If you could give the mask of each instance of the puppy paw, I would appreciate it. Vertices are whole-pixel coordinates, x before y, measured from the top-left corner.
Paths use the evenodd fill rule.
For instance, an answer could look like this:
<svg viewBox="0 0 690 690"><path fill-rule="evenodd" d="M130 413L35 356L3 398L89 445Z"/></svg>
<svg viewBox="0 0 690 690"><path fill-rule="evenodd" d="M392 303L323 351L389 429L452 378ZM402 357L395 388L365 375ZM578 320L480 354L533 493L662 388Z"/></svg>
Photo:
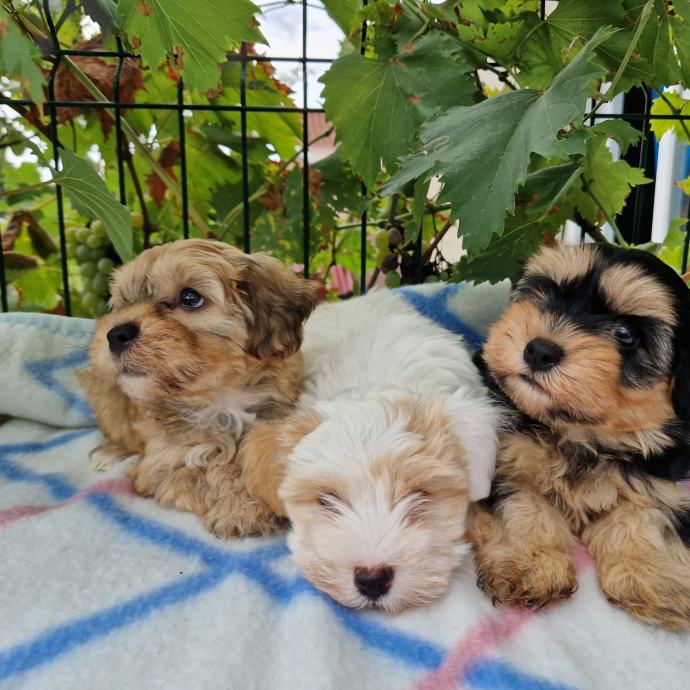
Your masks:
<svg viewBox="0 0 690 690"><path fill-rule="evenodd" d="M182 511L191 512L203 517L208 509L208 487L203 472L195 468L180 467L170 472L160 483L155 491L155 500L164 507Z"/></svg>
<svg viewBox="0 0 690 690"><path fill-rule="evenodd" d="M600 575L600 585L609 602L626 610L639 620L673 630L690 630L690 576L686 572L682 578L666 575L655 568L653 573L650 569L640 568L631 563L609 569L604 576Z"/></svg>
<svg viewBox="0 0 690 690"><path fill-rule="evenodd" d="M250 536L265 536L279 531L283 525L284 521L276 516L267 508L247 495L245 500L222 499L214 504L203 517L204 524L209 531L219 538L225 540L232 538Z"/></svg>
<svg viewBox="0 0 690 690"><path fill-rule="evenodd" d="M95 447L89 454L90 462L92 469L99 471L106 471L127 459L139 457L130 453L119 446L107 441Z"/></svg>
<svg viewBox="0 0 690 690"><path fill-rule="evenodd" d="M577 589L577 583L574 565L566 555L553 551L545 551L531 557L520 555L513 558L494 561L478 569L478 585L492 600L494 604L514 605L526 608L541 608L556 601L569 598Z"/></svg>

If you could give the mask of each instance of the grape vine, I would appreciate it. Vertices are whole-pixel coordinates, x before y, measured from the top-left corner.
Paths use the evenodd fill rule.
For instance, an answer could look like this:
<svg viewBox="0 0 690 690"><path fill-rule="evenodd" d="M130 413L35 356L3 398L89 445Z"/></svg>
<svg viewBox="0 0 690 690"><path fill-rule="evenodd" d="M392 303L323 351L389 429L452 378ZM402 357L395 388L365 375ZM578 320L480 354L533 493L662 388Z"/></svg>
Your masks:
<svg viewBox="0 0 690 690"><path fill-rule="evenodd" d="M365 5L358 0L338 0L308 12L327 12L341 31L340 55L320 78L327 125L315 142L335 134L338 148L309 167L310 270L325 280L334 298L340 290L335 277L348 272L355 293L359 292L361 217L366 212L366 279L369 286L445 280L495 281L516 275L524 258L574 219L596 241L631 242L625 218L632 190L649 182L632 155L643 133L628 122L600 119L600 105L622 92L641 87L658 92L652 112L672 116L690 112L684 90L662 90L671 83L690 87L690 0L559 0L542 19L538 0L383 0ZM0 175L0 212L11 308L62 312L64 304L54 181L64 188L68 276L76 314L96 317L106 310L109 276L115 267L146 247L182 237L182 154L178 115L171 109L126 108L127 102L177 103L177 77L184 78L186 104L231 106L225 111L198 110L183 115L191 236L220 238L242 247L246 169L253 250L270 252L297 269L303 261L302 121L298 114L279 110L296 104L295 96L270 62L249 60L245 74L246 104L264 109L247 115L246 160L242 162L240 99L241 64L236 59L243 41L250 58L264 41L260 8L248 1L174 3L169 0L81 2L57 0L50 3L61 46L78 52L62 59L55 75L55 98L76 101L113 100L117 61L80 53L94 49L116 50L118 41L140 57L124 59L120 73L122 168L126 178L122 206L113 109L57 108L60 170L53 163L47 80L51 67L49 30L41 1L0 0ZM644 245L678 269L685 235L683 221L675 221L663 245ZM654 120L653 131L659 137L670 130L690 144L690 132L683 120ZM690 180L677 180L684 193L690 192ZM611 142L616 141L622 157L613 157ZM180 57L194 54L196 63Z"/></svg>

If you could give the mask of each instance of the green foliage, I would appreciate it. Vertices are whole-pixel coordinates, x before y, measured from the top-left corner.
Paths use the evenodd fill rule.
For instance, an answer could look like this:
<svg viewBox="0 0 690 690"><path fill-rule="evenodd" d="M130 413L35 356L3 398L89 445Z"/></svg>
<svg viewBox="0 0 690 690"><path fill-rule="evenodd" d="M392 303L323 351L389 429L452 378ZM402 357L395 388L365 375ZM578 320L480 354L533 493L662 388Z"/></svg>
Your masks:
<svg viewBox="0 0 690 690"><path fill-rule="evenodd" d="M641 170L612 157L606 141L615 139L623 153L638 143L640 132L622 120L591 120L592 110L635 84L658 90L674 82L690 88L690 0L561 0L543 21L538 0L381 0L362 6L361 0L324 0L324 8L342 32L341 55L321 78L326 118L334 127L339 148L321 161L312 160L309 173L310 271L337 292L333 274L351 271L355 294L361 289L362 213L367 217L364 246L367 281L396 286L420 279L415 257L421 241L422 281L515 279L526 257L543 242L556 239L566 220L576 220L597 240L606 222L624 242L617 220L635 187L648 182ZM115 35L142 58L127 61L121 80L121 98L138 102L177 103L177 75L183 76L185 104L227 106L226 111L195 110L183 114L191 236L214 236L243 245L244 189L248 187L251 249L268 251L290 265L304 264L302 118L276 109L294 107L293 94L268 62L248 60L245 76L246 103L266 110L247 112L244 143L240 112L242 68L234 53L245 40L248 56L262 39L259 9L248 0L78 0L60 5L59 36L62 47L115 47ZM53 170L49 112L42 107L0 111L0 209L12 308L61 311L63 303L54 179L64 188L68 263L72 302L78 314L95 317L105 309L108 273L145 247L180 238L183 224L180 120L175 109L122 109L124 207L121 203L112 111L60 108L57 128L63 172ZM14 14L0 10L0 86L4 96L44 101L51 63L44 58L48 29L39 0L14 2ZM112 99L116 62L77 55L65 59L55 78L56 97L85 98L87 93ZM690 101L668 90L653 102L654 115L690 115ZM674 225L663 247L647 247L679 269L685 230ZM654 119L652 126L657 138L670 130L690 144L688 124L674 119ZM463 256L455 265L444 256L440 237L456 233L461 237ZM103 33L86 44L82 26L84 14L99 23ZM690 180L678 183L688 194Z"/></svg>
<svg viewBox="0 0 690 690"><path fill-rule="evenodd" d="M127 261L133 258L132 245L133 236L129 212L109 192L104 182L88 162L76 156L66 148L61 154L62 170L54 176L55 183L59 183L71 201L74 209L83 215L94 217L101 221L113 246L122 260Z"/></svg>
<svg viewBox="0 0 690 690"><path fill-rule="evenodd" d="M682 270L682 261L688 230L687 226L688 222L688 218L676 218L671 221L671 226L663 246L658 253L658 256L664 261L677 270Z"/></svg>
<svg viewBox="0 0 690 690"><path fill-rule="evenodd" d="M401 172L392 179L384 191L396 190L412 179L440 175L445 183L440 199L452 203L452 217L461 219L465 247L470 253L487 246L493 234L502 234L506 212L513 213L517 188L525 180L532 152L551 158L584 153L584 129L568 137L560 137L564 129L575 124L582 115L582 104L591 90L591 83L605 71L591 62L593 52L611 33L600 29L544 93L529 89L507 92L474 106L450 109L444 116L423 126L421 132L423 145L420 151L405 163ZM477 194L468 194L468 187L477 189Z"/></svg>
<svg viewBox="0 0 690 690"><path fill-rule="evenodd" d="M219 82L219 68L225 61L227 52L235 48L243 41L265 41L253 22L257 7L248 0L235 0L218 3L211 0L194 0L190 2L180 2L176 0L119 0L117 8L118 23L128 35L146 62L154 66L164 59L173 59L175 66L179 68L189 87L202 92L216 89Z"/></svg>
<svg viewBox="0 0 690 690"><path fill-rule="evenodd" d="M609 218L617 215L622 211L631 188L650 181L639 168L635 168L622 160L614 161L603 137L589 139L587 154L584 159L581 184L574 197L575 204L582 215L596 225L602 223Z"/></svg>
<svg viewBox="0 0 690 690"><path fill-rule="evenodd" d="M29 40L16 23L11 20L4 7L0 7L0 75L6 75L19 82L24 92L35 101L39 102L43 101L43 92L42 88L43 76L35 61L40 53L35 44Z"/></svg>
<svg viewBox="0 0 690 690"><path fill-rule="evenodd" d="M651 109L651 115L674 116L690 116L690 101L686 100L679 94L672 92L666 91L659 96L654 102ZM659 140L668 131L673 131L679 138L690 144L690 130L687 121L670 119L652 119L652 129Z"/></svg>
<svg viewBox="0 0 690 690"><path fill-rule="evenodd" d="M459 42L444 34L431 34L422 38L418 43L405 46L402 51L383 58L370 59L358 54L347 55L337 60L323 78L326 115L333 122L345 156L355 172L361 175L367 185L374 185L383 166L389 172L395 171L400 157L412 150L419 125L427 118L454 105L471 103L475 84L466 76L472 67L459 53L461 47ZM437 79L444 85L442 89L437 88ZM358 85L353 92L352 84Z"/></svg>

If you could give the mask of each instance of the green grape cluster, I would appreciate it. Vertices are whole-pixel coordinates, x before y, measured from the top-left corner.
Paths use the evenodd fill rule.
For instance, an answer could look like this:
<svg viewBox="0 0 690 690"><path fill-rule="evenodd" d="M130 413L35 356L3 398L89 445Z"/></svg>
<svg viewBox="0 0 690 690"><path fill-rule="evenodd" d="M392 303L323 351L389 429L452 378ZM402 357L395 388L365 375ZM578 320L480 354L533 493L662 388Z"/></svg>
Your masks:
<svg viewBox="0 0 690 690"><path fill-rule="evenodd" d="M376 264L385 275L385 284L391 288L399 286L401 281L397 270L399 263L399 255L396 251L397 247L402 243L403 237L401 231L394 227L388 230L383 229L378 232L375 237L375 244L377 251Z"/></svg>
<svg viewBox="0 0 690 690"><path fill-rule="evenodd" d="M83 291L81 301L82 306L87 313L96 318L106 313L106 298L108 291L109 277L116 265L108 255L113 251L101 221L94 221L89 227L71 228L66 230L67 252L68 258L76 259L83 282Z"/></svg>

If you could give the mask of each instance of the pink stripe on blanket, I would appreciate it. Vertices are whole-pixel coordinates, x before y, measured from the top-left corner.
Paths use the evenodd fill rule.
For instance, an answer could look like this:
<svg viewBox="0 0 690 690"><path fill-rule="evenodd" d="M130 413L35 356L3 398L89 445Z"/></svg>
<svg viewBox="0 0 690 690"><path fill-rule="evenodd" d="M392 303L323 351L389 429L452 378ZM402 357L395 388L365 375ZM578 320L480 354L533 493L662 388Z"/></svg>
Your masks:
<svg viewBox="0 0 690 690"><path fill-rule="evenodd" d="M134 493L130 480L123 478L115 478L100 481L80 491L65 501L56 504L41 506L31 505L17 506L6 510L0 511L0 527L5 526L19 519L47 512L75 503L92 494L97 493L122 494L132 494Z"/></svg>
<svg viewBox="0 0 690 690"><path fill-rule="evenodd" d="M484 658L502 644L513 638L526 622L538 615L539 611L516 608L507 608L480 621L471 627L450 652L441 666L421 679L415 686L415 690L455 690L458 686L471 666ZM592 566L594 561L584 545L578 542L574 555L578 575Z"/></svg>
<svg viewBox="0 0 690 690"><path fill-rule="evenodd" d="M452 690L457 687L458 681L474 663L485 657L492 649L511 638L521 628L523 624L535 615L532 611L515 608L508 608L473 625L450 653L441 667L427 675L415 686L416 690Z"/></svg>

